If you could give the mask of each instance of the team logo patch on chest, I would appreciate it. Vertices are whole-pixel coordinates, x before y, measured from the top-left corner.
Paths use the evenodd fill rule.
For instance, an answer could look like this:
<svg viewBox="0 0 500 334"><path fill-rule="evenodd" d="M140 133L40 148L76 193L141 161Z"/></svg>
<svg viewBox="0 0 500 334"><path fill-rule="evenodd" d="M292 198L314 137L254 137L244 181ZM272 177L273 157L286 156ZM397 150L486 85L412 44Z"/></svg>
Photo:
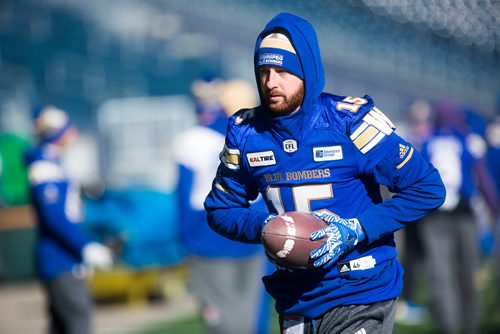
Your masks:
<svg viewBox="0 0 500 334"><path fill-rule="evenodd" d="M265 151L261 152L247 153L246 156L250 166L253 167L258 167L274 165L276 164L276 161L275 156L273 151Z"/></svg>
<svg viewBox="0 0 500 334"><path fill-rule="evenodd" d="M339 160L343 159L343 156L342 147L339 145L335 146L323 147L317 147L313 148L313 155L314 161L318 162L323 161L328 161Z"/></svg>
<svg viewBox="0 0 500 334"><path fill-rule="evenodd" d="M283 148L285 152L290 153L297 151L298 147L297 143L296 141L292 139L288 139L283 142Z"/></svg>

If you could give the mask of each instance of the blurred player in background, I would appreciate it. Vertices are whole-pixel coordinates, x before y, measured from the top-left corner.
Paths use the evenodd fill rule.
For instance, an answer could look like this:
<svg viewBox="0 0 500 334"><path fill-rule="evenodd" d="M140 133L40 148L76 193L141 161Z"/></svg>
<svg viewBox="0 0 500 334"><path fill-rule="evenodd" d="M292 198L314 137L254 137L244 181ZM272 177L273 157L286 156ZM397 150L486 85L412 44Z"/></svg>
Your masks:
<svg viewBox="0 0 500 334"><path fill-rule="evenodd" d="M38 274L45 288L50 324L49 333L66 334L92 334L92 300L86 285L86 277L94 268L109 269L113 261L110 249L99 243L89 240L79 224L82 222L82 211L79 191L70 180L61 163L61 158L66 149L74 142L78 134L78 130L72 123L67 113L50 105L36 110L34 116L34 126L37 139L37 146L25 155L29 175L32 203L37 215L38 225L38 237L35 258Z"/></svg>
<svg viewBox="0 0 500 334"><path fill-rule="evenodd" d="M444 197L444 187L437 171L407 142L397 135L391 122L375 105L371 97L345 97L322 92L325 83L323 67L315 31L308 22L292 14L282 13L272 19L257 38L254 55L255 74L262 104L255 108L241 110L231 117L221 160L211 191L205 202L210 225L221 234L232 239L259 244L263 227L274 216L265 211L252 210L249 204L261 192L271 213L276 214L292 211L314 212L330 226L310 234L312 240L323 240L324 244L310 254L315 263L312 269L284 270L278 268L273 274L263 278L267 290L275 299L282 333L392 333L397 299L401 291L403 270L397 260L394 233L442 204ZM384 184L395 195L383 203L379 184Z"/></svg>
<svg viewBox="0 0 500 334"><path fill-rule="evenodd" d="M200 299L202 316L208 332L220 334L239 333L243 334L266 333L268 324L266 318L269 313L270 297L266 298L259 279L264 275L265 260L260 246L228 240L212 230L207 223L203 202L210 189L213 176L219 163L218 156L224 146L224 133L227 126L228 116L244 106L253 107L256 102L256 96L250 84L241 80L236 80L225 82L214 76L193 82L192 92L197 108L198 125L180 134L174 141L174 155L179 168L179 176L177 192L180 222L181 237L188 251L191 284L195 294Z"/></svg>
<svg viewBox="0 0 500 334"><path fill-rule="evenodd" d="M422 145L423 155L431 161L440 172L446 188L446 199L441 208L425 218L421 226L422 238L429 265L428 270L435 319L444 333L459 333L463 325L466 333L479 333L480 315L481 306L475 277L479 269L480 261L477 223L474 217L472 205L474 197L481 194L490 212L486 215L498 215L498 204L495 190L486 163L486 144L480 135L471 132L466 122L464 109L452 99L442 98L435 105L435 125L431 135Z"/></svg>
<svg viewBox="0 0 500 334"><path fill-rule="evenodd" d="M500 194L500 133L500 96L499 98L497 115L489 122L487 127L485 136L487 141L488 147L488 152L487 156L488 164L489 169L492 175L496 190L497 190L497 194Z"/></svg>
<svg viewBox="0 0 500 334"><path fill-rule="evenodd" d="M418 283L418 279L421 275L423 271L425 263L425 254L422 243L421 226L418 221L409 225L401 231L404 238L398 245L398 250L401 250L400 254L400 258L405 271L403 278L403 289L400 297L398 301L398 311L396 317L396 321L404 324L413 325L421 323L425 321L427 316L427 309L417 301ZM419 99L410 104L407 113L408 129L404 136L412 145L417 151L421 151L422 144L431 134L433 126L433 116L431 103L425 100Z"/></svg>
<svg viewBox="0 0 500 334"><path fill-rule="evenodd" d="M487 127L485 136L487 141L488 147L487 159L490 172L494 181L497 194L498 196L500 193L500 93L497 102L497 114L489 123ZM493 301L493 312L500 312L500 284L497 282L500 282L500 218L497 214L495 218L495 225L493 228L495 238L494 242L493 263L493 280L496 284L495 285Z"/></svg>

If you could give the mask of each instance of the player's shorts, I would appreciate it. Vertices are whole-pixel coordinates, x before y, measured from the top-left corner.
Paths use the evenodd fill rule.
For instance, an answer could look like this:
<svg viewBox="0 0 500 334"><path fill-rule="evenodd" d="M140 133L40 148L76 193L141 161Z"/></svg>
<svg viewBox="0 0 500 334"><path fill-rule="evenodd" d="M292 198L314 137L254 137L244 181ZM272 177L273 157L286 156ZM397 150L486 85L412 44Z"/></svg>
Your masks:
<svg viewBox="0 0 500 334"><path fill-rule="evenodd" d="M366 334L373 333L388 334L392 333L393 329L396 312L396 298L391 300L365 305L352 305L336 307L322 316L316 319L310 319L299 316L288 315L284 316L280 316L280 328L282 334L329 334L334 333L339 334L343 333L356 334Z"/></svg>

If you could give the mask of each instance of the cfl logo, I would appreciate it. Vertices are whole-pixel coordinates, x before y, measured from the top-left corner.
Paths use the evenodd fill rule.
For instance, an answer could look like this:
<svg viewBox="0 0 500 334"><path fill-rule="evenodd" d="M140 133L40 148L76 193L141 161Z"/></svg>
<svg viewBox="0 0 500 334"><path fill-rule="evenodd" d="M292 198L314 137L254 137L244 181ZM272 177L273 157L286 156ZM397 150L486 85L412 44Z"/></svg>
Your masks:
<svg viewBox="0 0 500 334"><path fill-rule="evenodd" d="M295 141L296 140L290 139L283 142L283 147L285 152L290 153L297 151L297 142Z"/></svg>

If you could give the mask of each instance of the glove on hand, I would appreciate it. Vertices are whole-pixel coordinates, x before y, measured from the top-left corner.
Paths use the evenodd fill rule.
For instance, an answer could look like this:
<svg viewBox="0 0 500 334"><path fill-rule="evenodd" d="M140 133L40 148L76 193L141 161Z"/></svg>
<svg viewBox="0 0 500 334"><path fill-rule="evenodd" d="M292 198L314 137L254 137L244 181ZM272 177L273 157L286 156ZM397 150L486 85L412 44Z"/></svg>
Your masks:
<svg viewBox="0 0 500 334"><path fill-rule="evenodd" d="M276 217L278 216L275 214L271 214L265 219L264 224L264 226L271 220Z"/></svg>
<svg viewBox="0 0 500 334"><path fill-rule="evenodd" d="M315 259L314 266L319 267L328 264L332 264L336 262L340 256L355 247L357 244L365 239L365 235L361 225L356 218L348 219L341 218L333 214L322 211L310 213L325 221L329 226L314 232L310 236L311 240L318 240L326 237L328 238L324 244L310 254L311 259Z"/></svg>
<svg viewBox="0 0 500 334"><path fill-rule="evenodd" d="M111 269L113 263L112 254L111 250L107 247L100 243L95 242L91 242L84 247L82 252L83 258L84 263L88 266L92 268L97 268L107 270Z"/></svg>

